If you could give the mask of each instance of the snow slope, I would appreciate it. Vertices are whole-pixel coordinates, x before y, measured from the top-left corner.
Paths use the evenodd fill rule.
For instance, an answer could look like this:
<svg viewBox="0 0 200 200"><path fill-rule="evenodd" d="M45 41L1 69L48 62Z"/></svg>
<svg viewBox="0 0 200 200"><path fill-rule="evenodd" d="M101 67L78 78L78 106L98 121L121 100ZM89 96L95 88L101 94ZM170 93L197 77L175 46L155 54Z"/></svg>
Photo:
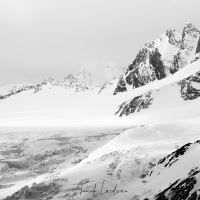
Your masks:
<svg viewBox="0 0 200 200"><path fill-rule="evenodd" d="M132 115L133 117L138 116L142 116L156 118L157 120L161 119L166 120L178 119L186 117L189 117L193 115L199 115L199 110L197 109L200 105L199 94L199 86L200 88L199 75L200 63L197 61L187 66L183 69L179 71L172 76L159 81L159 84L154 87L149 87L149 90L144 90L143 89L144 93L137 93L140 95L133 95L133 98L128 101L124 102L119 108L118 112L120 116L127 115ZM155 85L154 81L151 85Z"/></svg>
<svg viewBox="0 0 200 200"><path fill-rule="evenodd" d="M48 196L54 199L66 199L87 200L85 199L102 200L106 199L113 200L151 199L156 195L160 196L163 194L169 197L173 191L172 187L168 189L170 191L170 195L165 189L171 186L177 185L176 192L181 188L178 184L188 178L195 184L193 188L188 187L190 190L190 195L199 188L198 182L199 178L198 172L199 168L199 142L181 147L181 146L198 140L200 136L199 134L200 130L199 118L193 118L185 120L181 120L170 122L152 124L134 127L128 130L125 130L102 146L99 147L90 152L85 159L71 167L64 167L67 163L61 164L51 173L45 173L37 178L33 176L30 180L18 182L15 186L3 190L0 197L5 197L9 192L14 192L18 189L23 188L17 193L13 194L12 198L17 196L22 199L31 192L34 198L37 191L44 195L42 199L44 199ZM91 149L91 145L95 148L95 143L103 142L109 137L90 137L89 134L86 142L85 137L77 138L76 144L80 147ZM117 183L117 190L122 190L128 192L120 192L115 194L111 192L104 193L107 189L113 191ZM47 139L42 142L52 142L47 138L48 132L42 137ZM96 183L96 189L94 195L90 192L94 187ZM81 153L76 152L76 158L78 159ZM73 158L68 156L65 158L69 160ZM80 192L80 185L84 191ZM102 182L104 184L102 192ZM92 144L88 141L93 140ZM25 184L29 186L24 188ZM193 181L197 178L197 182ZM38 184L33 184L35 182Z"/></svg>
<svg viewBox="0 0 200 200"><path fill-rule="evenodd" d="M198 139L195 143L188 143L183 146L179 149L160 160L157 165L152 171L147 178L147 191L150 187L151 192L147 195L149 199L172 199L176 198L183 199L197 199L200 195L199 189L200 175L200 163L199 159L200 143Z"/></svg>
<svg viewBox="0 0 200 200"><path fill-rule="evenodd" d="M200 132L199 118L196 119L184 120L166 123L154 124L132 128L122 133L102 147L93 152L89 156L74 167L61 173L57 178L68 178L69 183L61 189L61 193L56 196L58 198L65 194L73 195L72 191L67 191L66 188L70 188L79 183L80 181L87 180L83 188L91 189L95 182L97 185L97 191L95 196L87 193L80 194L77 192L74 199L86 199L90 198L95 199L115 199L126 200L151 198L155 195L169 186L178 179L184 179L191 170L199 166L200 163L198 158L199 152L199 144L198 142L191 146L188 151L183 152L181 146L199 139L199 130ZM104 188L108 189L113 188L117 182L118 189L122 189L127 191L127 193L107 194L103 195L99 192L101 184L104 179L106 184ZM169 167L162 167L168 162ZM163 157L168 157L165 161ZM199 188L197 184L194 188ZM172 164L170 166L169 159ZM161 165L161 160L164 160Z"/></svg>

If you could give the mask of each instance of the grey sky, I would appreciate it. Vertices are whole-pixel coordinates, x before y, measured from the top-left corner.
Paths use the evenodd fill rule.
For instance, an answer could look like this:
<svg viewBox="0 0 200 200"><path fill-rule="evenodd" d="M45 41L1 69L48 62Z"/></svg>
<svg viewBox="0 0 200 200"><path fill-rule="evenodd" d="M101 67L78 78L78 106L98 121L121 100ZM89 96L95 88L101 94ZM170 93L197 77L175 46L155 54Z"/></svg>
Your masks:
<svg viewBox="0 0 200 200"><path fill-rule="evenodd" d="M101 82L105 81L105 74L104 70L106 66L121 67L125 67L132 62L136 54L146 41L155 39L161 35L164 30L172 28L181 33L183 27L186 22L192 22L196 27L200 29L200 0L0 0L0 86L9 84L20 83L37 83L48 77L62 78L68 74L77 72L84 68L89 68L97 80Z"/></svg>

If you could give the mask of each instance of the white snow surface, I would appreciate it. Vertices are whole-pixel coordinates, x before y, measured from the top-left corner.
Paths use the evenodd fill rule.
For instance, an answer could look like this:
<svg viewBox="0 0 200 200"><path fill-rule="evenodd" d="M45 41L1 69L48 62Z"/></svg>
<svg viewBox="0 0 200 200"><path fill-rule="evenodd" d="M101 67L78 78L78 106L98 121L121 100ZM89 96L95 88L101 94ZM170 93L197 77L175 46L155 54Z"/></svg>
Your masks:
<svg viewBox="0 0 200 200"><path fill-rule="evenodd" d="M40 191L52 198L53 200L71 198L78 200L84 200L88 199L101 200L107 199L116 200L122 200L143 199L147 197L153 199L154 195L168 187L172 183L178 179L181 179L187 176L191 169L200 166L199 153L200 144L195 144L170 167L164 168L163 165L156 165L158 161L188 142L194 142L200 138L200 118L196 117L188 119L137 126L127 130L121 131L120 134L113 137L114 131L106 132L101 130L92 134L83 129L83 133L79 137L71 138L71 142L72 156L68 155L59 157L58 153L51 158L46 154L51 150L57 152L61 151L59 149L65 147L58 144L55 140L62 142L68 133L64 133L56 134L51 131L44 134L33 134L25 144L27 155L46 155L46 158L42 161L42 165L46 172L40 175L33 174L34 170L38 171L37 165L35 165L33 157L31 161L33 166L30 176L28 173L21 175L17 172L10 173L10 179L4 175L2 180L4 184L14 183L14 185L0 190L0 198L3 198L14 193L27 184L30 188L33 183L42 183L48 185L53 181L59 185L58 193L53 194L49 191L45 192L39 185ZM115 195L113 193L101 195L101 188L103 181L105 183L103 191L113 189L117 183L117 189L128 191L125 193L119 193ZM92 193L84 192L80 194L80 192L73 194L80 182L83 183L83 189L92 190L96 183L96 191L94 197ZM16 141L16 136L19 143L27 137L27 132L23 133L10 133L10 137ZM87 148L90 154L80 153L72 149L77 146ZM69 163L80 158L84 158L80 163L70 166ZM6 134L1 135L2 143L8 139ZM19 165L23 161L20 159L16 159ZM59 163L58 158L65 159ZM152 176L147 175L153 170ZM12 144L12 139L10 139L10 144ZM194 186L198 189L198 184ZM102 135L103 131L106 135ZM49 167L45 168L46 164ZM56 166L53 168L49 166Z"/></svg>

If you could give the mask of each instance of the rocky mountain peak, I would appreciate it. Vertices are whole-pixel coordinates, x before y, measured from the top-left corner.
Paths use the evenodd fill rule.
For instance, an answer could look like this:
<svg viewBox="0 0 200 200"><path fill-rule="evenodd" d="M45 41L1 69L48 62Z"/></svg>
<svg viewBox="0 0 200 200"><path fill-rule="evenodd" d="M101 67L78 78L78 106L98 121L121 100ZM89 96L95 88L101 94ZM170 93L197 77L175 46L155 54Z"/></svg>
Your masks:
<svg viewBox="0 0 200 200"><path fill-rule="evenodd" d="M191 62L194 58L197 51L199 39L200 37L200 33L195 26L190 23L186 23L186 24L183 30L182 36L182 40L180 48L177 54L175 56L174 54L174 59L173 63L175 71L177 71L187 65L191 63Z"/></svg>
<svg viewBox="0 0 200 200"><path fill-rule="evenodd" d="M159 39L147 42L143 48L139 52L131 65L129 65L125 73L120 76L117 86L114 92L115 96L117 93L126 91L131 88L136 88L147 84L155 80L159 80L171 75L192 62L194 59L196 53L200 52L200 33L195 26L188 22L184 27L182 35L178 33L173 29L170 29L164 32Z"/></svg>
<svg viewBox="0 0 200 200"><path fill-rule="evenodd" d="M170 30L166 30L164 33L168 38L168 42L172 45L179 46L180 48L180 44L182 39L181 34L177 33L174 29L168 29Z"/></svg>

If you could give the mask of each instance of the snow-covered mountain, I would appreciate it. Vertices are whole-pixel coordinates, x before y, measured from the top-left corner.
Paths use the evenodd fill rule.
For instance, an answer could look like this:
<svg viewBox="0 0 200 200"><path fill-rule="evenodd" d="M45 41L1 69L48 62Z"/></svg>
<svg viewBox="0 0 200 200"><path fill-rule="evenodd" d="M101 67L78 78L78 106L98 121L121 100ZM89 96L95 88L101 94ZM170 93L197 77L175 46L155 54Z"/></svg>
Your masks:
<svg viewBox="0 0 200 200"><path fill-rule="evenodd" d="M133 62L128 68L126 72L120 78L117 86L114 92L115 95L120 92L124 92L131 88L131 89L143 86L153 81L162 79L173 74L182 68L191 63L195 56L195 54L199 52L199 46L200 36L199 38L200 33L191 23L187 23L184 28L182 35L178 33L173 30L168 30L163 33L160 38L146 43L144 48L140 50Z"/></svg>
<svg viewBox="0 0 200 200"><path fill-rule="evenodd" d="M200 164L198 156L200 149L200 141L198 140L193 143L188 143L183 146L160 160L157 164L155 168L151 171L148 178L147 177L148 182L151 182L153 190L160 191L156 194L153 195L155 196L147 199L154 199L158 200L163 199L173 199L177 198L182 199L195 199L199 198L200 194L199 186L200 176Z"/></svg>
<svg viewBox="0 0 200 200"><path fill-rule="evenodd" d="M74 136L75 132L58 132L33 133L27 140L27 132L2 134L0 142L1 146L0 175L1 184L0 197L6 200L15 199L49 199L102 200L106 199L113 200L166 200L199 199L200 193L200 163L199 159L200 143L200 53L200 47L199 32L193 25L188 23L184 28L182 36L173 30L165 31L160 39L146 43L145 47L141 50L134 61L120 77L108 81L101 87L94 84L90 73L84 70L76 75L69 74L61 82L51 78L45 79L42 83L35 85L15 85L0 88L0 126L77 126L110 126L131 125L132 128L123 131L97 132L92 135L83 129L77 131L81 136ZM78 192L80 182L84 192ZM14 173L8 176L6 172Z"/></svg>
<svg viewBox="0 0 200 200"><path fill-rule="evenodd" d="M32 90L34 94L35 93L45 88L49 88L50 89L54 87L62 87L66 89L71 89L75 91L76 92L83 91L96 88L96 87L100 87L98 85L91 81L91 75L87 70L83 70L76 75L70 74L65 77L64 76L64 80L57 80L53 78L47 78L42 81L42 83L36 84L35 85L25 84L10 85L8 86L0 87L0 99L4 99L17 94L22 93L25 91Z"/></svg>
<svg viewBox="0 0 200 200"><path fill-rule="evenodd" d="M194 104L194 110L190 107L191 113L195 111L197 104L198 106L199 101L198 97L200 96L200 77L199 70L200 62L196 61L189 65L172 76L164 79L158 83L156 88L152 88L148 91L146 91L142 94L134 96L135 97L123 103L119 107L119 109L116 114L119 114L119 116L128 115L132 113L140 112L144 109L147 109L146 112L154 113L153 109L159 110L163 112L164 115L166 110L177 109L173 107L175 106L179 107L183 106L182 112L184 113L185 111L184 107L190 106ZM190 101L195 100L197 101ZM164 107L163 105L164 102Z"/></svg>

